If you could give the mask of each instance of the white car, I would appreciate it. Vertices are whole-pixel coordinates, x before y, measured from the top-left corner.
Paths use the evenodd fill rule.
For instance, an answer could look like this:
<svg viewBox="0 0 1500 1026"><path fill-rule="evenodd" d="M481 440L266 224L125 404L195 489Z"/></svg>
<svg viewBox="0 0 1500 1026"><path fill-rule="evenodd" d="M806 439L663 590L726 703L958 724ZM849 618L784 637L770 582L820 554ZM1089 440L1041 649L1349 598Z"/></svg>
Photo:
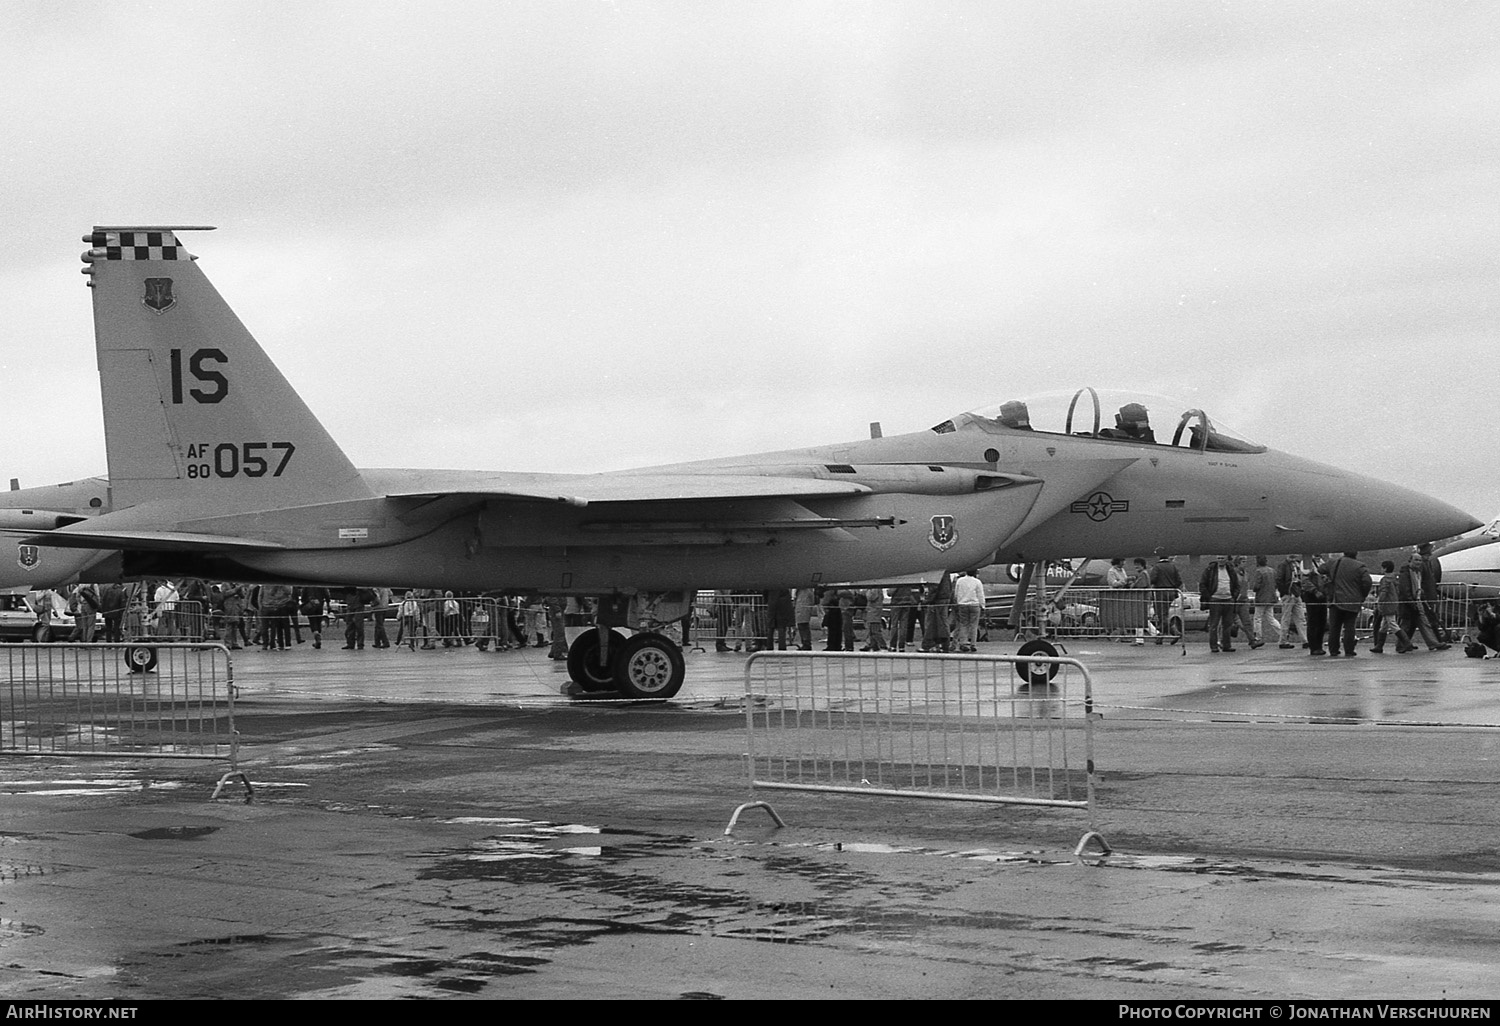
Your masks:
<svg viewBox="0 0 1500 1026"><path fill-rule="evenodd" d="M0 592L0 640L11 641L29 641L44 643L55 639L65 638L72 628L71 617L67 616L65 607L53 592L48 593L52 598L52 613L46 622L35 613L29 594L23 590Z"/></svg>

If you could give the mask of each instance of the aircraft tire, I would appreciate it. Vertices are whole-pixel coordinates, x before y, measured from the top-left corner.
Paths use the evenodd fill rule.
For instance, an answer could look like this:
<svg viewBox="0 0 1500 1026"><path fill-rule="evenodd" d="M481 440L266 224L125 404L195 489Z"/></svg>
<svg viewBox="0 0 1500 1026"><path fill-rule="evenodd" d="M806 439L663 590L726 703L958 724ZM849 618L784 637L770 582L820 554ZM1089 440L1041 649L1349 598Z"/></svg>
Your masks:
<svg viewBox="0 0 1500 1026"><path fill-rule="evenodd" d="M637 699L668 699L679 692L685 677L685 663L680 650L669 638L650 632L642 632L630 638L614 664L616 687L626 697Z"/></svg>
<svg viewBox="0 0 1500 1026"><path fill-rule="evenodd" d="M615 675L612 669L600 668L598 659L599 643L598 628L590 628L579 635L569 648L566 662L569 677L586 692L602 692L616 689ZM611 665L616 663L620 650L617 646L625 641L617 634L611 646L612 650Z"/></svg>
<svg viewBox="0 0 1500 1026"><path fill-rule="evenodd" d="M1054 663L1035 664L1027 662L1018 662L1013 664L1016 673L1026 686L1040 686L1048 684L1055 676L1058 670L1058 665ZM1048 641L1041 639L1033 639L1020 646L1017 655L1022 657L1036 655L1048 657L1058 657L1058 650Z"/></svg>
<svg viewBox="0 0 1500 1026"><path fill-rule="evenodd" d="M136 645L125 648L124 657L130 673L146 673L155 668L158 662L157 650L153 647Z"/></svg>

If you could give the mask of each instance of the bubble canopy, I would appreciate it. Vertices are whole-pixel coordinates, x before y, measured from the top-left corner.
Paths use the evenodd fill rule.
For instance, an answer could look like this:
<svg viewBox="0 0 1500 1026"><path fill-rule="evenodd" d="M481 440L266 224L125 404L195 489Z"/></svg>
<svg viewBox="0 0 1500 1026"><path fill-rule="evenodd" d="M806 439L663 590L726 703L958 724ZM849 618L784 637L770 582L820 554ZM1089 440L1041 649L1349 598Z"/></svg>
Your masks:
<svg viewBox="0 0 1500 1026"><path fill-rule="evenodd" d="M1070 392L1050 392L1011 400L966 412L932 428L938 434L968 429L995 432L1028 432L1063 435L1135 444L1150 444L1204 452L1259 453L1267 447L1251 441L1188 402L1154 394L1086 387Z"/></svg>

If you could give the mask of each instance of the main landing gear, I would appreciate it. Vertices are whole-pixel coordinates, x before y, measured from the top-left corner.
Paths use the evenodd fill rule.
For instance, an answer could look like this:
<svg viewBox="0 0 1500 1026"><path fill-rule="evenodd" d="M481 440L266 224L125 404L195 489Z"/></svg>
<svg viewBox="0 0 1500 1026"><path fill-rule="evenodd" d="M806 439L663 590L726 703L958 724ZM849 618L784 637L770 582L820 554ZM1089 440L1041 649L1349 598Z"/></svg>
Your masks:
<svg viewBox="0 0 1500 1026"><path fill-rule="evenodd" d="M668 638L652 632L643 632L628 636L619 630L614 631L608 644L608 667L601 665L599 628L590 628L579 635L568 650L567 665L570 678L586 692L617 691L626 697L636 699L668 699L678 694L685 677L685 663L679 647Z"/></svg>

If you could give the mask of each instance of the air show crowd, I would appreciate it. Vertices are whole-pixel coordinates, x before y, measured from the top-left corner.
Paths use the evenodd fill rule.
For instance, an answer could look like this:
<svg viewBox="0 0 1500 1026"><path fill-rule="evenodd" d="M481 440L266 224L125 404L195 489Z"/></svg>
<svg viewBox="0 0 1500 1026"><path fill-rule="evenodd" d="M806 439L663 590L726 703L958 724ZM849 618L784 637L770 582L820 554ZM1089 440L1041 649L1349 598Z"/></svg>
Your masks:
<svg viewBox="0 0 1500 1026"><path fill-rule="evenodd" d="M546 646L553 659L566 659L570 628L595 624L595 601L585 598L443 591L253 585L185 579L34 590L26 599L36 618L35 641L220 640L228 647L279 651L308 642L321 649L326 633L346 650L473 647L496 652ZM1363 612L1373 628L1371 652L1382 653L1391 640L1397 653L1450 649L1455 616L1440 616L1442 565L1429 544L1412 551L1401 567L1387 559L1377 580L1353 552L1318 556L1289 555L1272 567L1269 557L1215 557L1205 562L1196 587L1211 653L1234 651L1237 637L1253 650L1275 641L1281 649L1305 649L1311 656L1354 656ZM819 634L826 650L976 652L994 618L986 615L986 589L972 570L925 585L777 589L759 593L700 592L693 613L680 623L682 641L705 645L711 635L718 652L792 647L811 651ZM1121 640L1164 642L1181 623L1182 574L1170 556L1157 561L1112 559L1103 590L1086 600L1066 589L1033 606L1023 626L1041 634L1053 633L1080 607L1096 614L1109 592L1138 596L1138 615ZM1465 604L1466 654L1488 658L1500 657L1500 600L1481 600Z"/></svg>

